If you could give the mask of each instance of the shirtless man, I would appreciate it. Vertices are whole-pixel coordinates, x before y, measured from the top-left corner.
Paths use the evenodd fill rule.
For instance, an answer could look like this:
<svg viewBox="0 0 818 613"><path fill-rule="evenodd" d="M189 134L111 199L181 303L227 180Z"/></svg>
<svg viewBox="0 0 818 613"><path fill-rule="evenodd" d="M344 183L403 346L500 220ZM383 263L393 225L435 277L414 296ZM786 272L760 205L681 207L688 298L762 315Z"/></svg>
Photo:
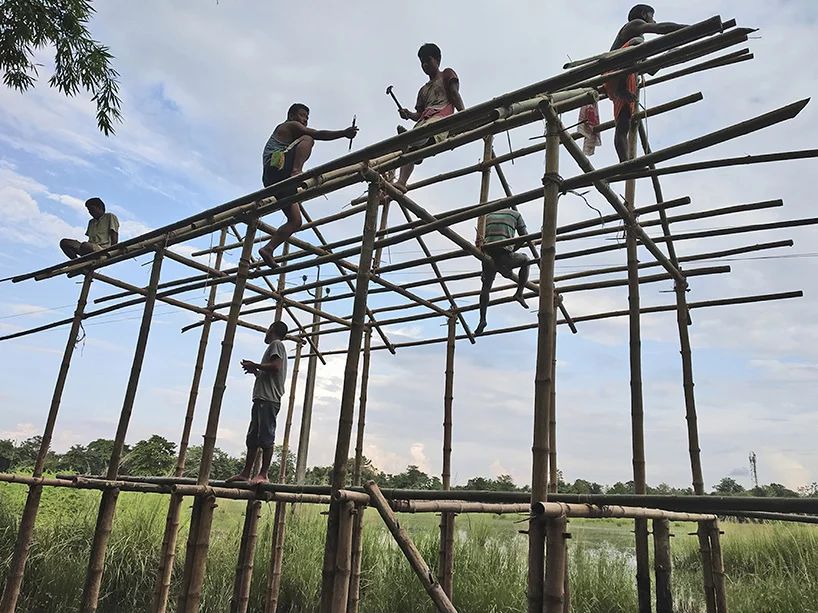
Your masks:
<svg viewBox="0 0 818 613"><path fill-rule="evenodd" d="M614 142L620 162L628 160L628 135L638 99L637 75L632 73L609 81L605 83L605 89L614 106L615 133ZM638 4L631 9L628 15L628 21L619 31L611 47L611 51L643 43L643 34L668 34L684 27L686 25L669 22L658 23L654 22L654 10L650 5Z"/></svg>
<svg viewBox="0 0 818 613"><path fill-rule="evenodd" d="M303 165L310 156L315 140L329 141L345 138L352 139L357 135L358 127L351 126L343 130L316 130L308 127L309 109L305 104L295 103L289 108L286 121L278 125L266 143L263 153L263 168L262 183L267 187L303 172ZM297 202L282 206L287 221L273 233L269 242L259 250L259 255L266 264L272 268L277 268L273 255L274 250L302 226L300 206ZM278 197L290 196L297 192L297 186L292 186L274 194Z"/></svg>
<svg viewBox="0 0 818 613"><path fill-rule="evenodd" d="M117 244L118 240L119 221L116 215L106 212L104 201L97 197L86 200L85 205L91 217L88 223L86 234L89 240L82 242L75 239L65 238L60 241L60 248L71 260L101 250Z"/></svg>
<svg viewBox="0 0 818 613"><path fill-rule="evenodd" d="M405 108L399 109L399 114L402 119L416 121L415 128L437 121L464 109L464 104L459 92L459 78L453 69L447 68L440 70L441 52L438 46L432 43L426 43L417 51L423 72L429 77L429 81L419 89L414 113ZM399 178L395 185L399 189L405 193L408 180L414 168L414 162L401 167ZM435 136L433 142L443 141L447 136L446 132ZM413 147L419 147L431 144L431 140L414 144Z"/></svg>

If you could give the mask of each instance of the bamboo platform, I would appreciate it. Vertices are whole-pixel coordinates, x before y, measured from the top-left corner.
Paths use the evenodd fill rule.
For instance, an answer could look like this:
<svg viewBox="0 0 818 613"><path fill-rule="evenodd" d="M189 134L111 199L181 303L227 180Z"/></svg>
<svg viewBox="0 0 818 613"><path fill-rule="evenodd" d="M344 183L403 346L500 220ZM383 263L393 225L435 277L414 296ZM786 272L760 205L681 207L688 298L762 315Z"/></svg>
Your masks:
<svg viewBox="0 0 818 613"><path fill-rule="evenodd" d="M327 511L327 534L321 580L320 613L355 613L360 605L362 509L376 508L438 611L456 611L453 589L455 523L461 513L519 514L525 523L528 543L527 605L529 613L570 611L566 519L613 517L634 519L637 592L641 611L672 611L669 521L695 521L702 560L702 586L708 613L727 613L718 515L816 523L816 500L705 497L689 329L693 310L800 298L800 290L687 300L693 278L731 273L730 265L690 266L694 263L793 247L792 240L751 241L736 247L678 255L680 244L721 237L816 225L818 217L743 225L731 216L784 206L781 200L721 204L696 212L684 212L695 194L665 200L660 176L818 157L816 148L659 166L678 158L795 119L809 100L801 100L698 137L652 151L642 120L674 112L704 100L698 92L639 111L630 136L631 157L625 162L596 169L577 143L579 135L564 124L561 116L601 97L600 86L615 75L663 73L642 80L647 88L753 59L747 48L716 55L746 42L752 30L714 17L633 47L570 63L564 72L476 105L437 122L367 146L291 178L90 255L4 280L16 283L66 276L83 278L74 316L1 337L5 341L66 325L68 336L32 476L0 474L0 481L29 487L0 606L0 613L15 611L44 487L99 490L102 494L82 597L82 612L97 610L108 545L120 491L169 495L170 502L150 611L167 610L180 521L187 500L193 502L176 611L199 611L216 500L224 498L247 501L230 611L246 612L252 581L264 581L265 612L275 612L279 599L288 504L318 504ZM583 322L628 317L633 496L574 496L558 492L556 369L559 325L581 334ZM457 341L490 344L492 336L537 330L530 493L452 490L453 387ZM265 331L251 316L268 312L292 320L290 340L297 343L282 440L285 458L290 451L300 360L308 359L295 466L295 485L226 483L210 479L220 416L237 330ZM361 483L361 465L366 437L367 384L373 352L445 343L441 491L382 490L373 482ZM42 475L82 321L137 305L144 310L108 469L104 475ZM202 319L182 330L198 329L200 338L173 477L122 477L119 468L157 301L195 314ZM684 413L693 497L646 495L640 324L644 315L675 312L680 347ZM454 291L454 283L476 278L487 255L452 227L508 207L519 207L541 202L542 229L506 242L524 248L539 271L526 284L526 296L538 300L537 323L492 329L476 338L463 315L477 308L474 291ZM316 382L327 356L344 354L345 360L333 469L329 486L304 486ZM198 477L182 478L212 324L219 321L224 327L208 413ZM482 161L409 184L407 194L395 189L390 179L397 168L483 140ZM303 205L306 224L288 242L274 272L253 258L253 249L276 229L263 218L294 202ZM473 203L434 214L420 203L420 189L479 173L480 191ZM440 513L440 546L435 568L425 561L397 520L400 513ZM560 225L559 199L577 189L594 189L610 208L605 214ZM572 312L573 295L627 286L628 308L581 314ZM501 165L544 152L545 168L528 190L513 193ZM493 135L545 121L544 140L499 156L493 149ZM443 317L446 334L397 343L393 326ZM118 263L147 254L153 259L145 287L120 281L111 272ZM556 275L556 263L623 251L623 264ZM335 212L322 211L323 196L353 185L366 185L366 196ZM671 282L674 299L667 305L642 306L639 293L644 284ZM270 545L259 543L257 524L263 502L277 503ZM389 264L381 260L385 248L412 242L424 257ZM213 246L192 254L216 256L209 265L172 249L209 234ZM677 231L680 222L725 217L731 220L728 229ZM323 230L341 220L357 220L360 231L328 241ZM333 268L330 276L288 287L286 279L323 265ZM270 549L269 576L253 578L253 558L262 544ZM624 241L579 247L574 241L616 233L622 226ZM188 276L162 280L165 259L190 268ZM463 258L473 266L472 271L445 275L440 264ZM635 206L639 179L650 180L650 204ZM513 284L494 287L490 307L513 300L504 294ZM321 338L345 334L346 347L327 350ZM205 307L183 299L183 294L207 289ZM426 239L440 235L453 247L433 252ZM392 273L423 272L423 278L398 284ZM505 196L489 199L489 184L495 174ZM95 299L89 310L90 288L102 285L113 290ZM417 149L408 145L446 132L448 137ZM580 171L559 167L563 150ZM353 453L353 487L347 487L347 462ZM369 303L373 296L395 300L379 307ZM217 302L219 288L232 291L231 299ZM238 258L236 266L224 266L226 253ZM280 198L274 195L295 186L297 194ZM648 564L651 537L654 545L654 569ZM609 121L597 127L601 133L615 127ZM428 297L429 286L438 287L440 294ZM287 477L283 460L278 482Z"/></svg>

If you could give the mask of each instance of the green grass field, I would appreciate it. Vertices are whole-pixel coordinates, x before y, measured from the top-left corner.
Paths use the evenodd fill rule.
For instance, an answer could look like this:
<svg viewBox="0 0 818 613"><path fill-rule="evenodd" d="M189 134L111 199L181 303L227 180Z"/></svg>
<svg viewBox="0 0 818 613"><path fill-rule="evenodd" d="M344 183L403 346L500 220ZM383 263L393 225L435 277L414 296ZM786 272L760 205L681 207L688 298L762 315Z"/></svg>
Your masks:
<svg viewBox="0 0 818 613"><path fill-rule="evenodd" d="M731 613L818 613L818 527L787 524L724 524L723 546ZM44 612L75 611L78 606L100 493L49 488L44 494L19 611ZM459 611L480 613L521 611L525 609L526 537L518 532L527 525L517 516L462 515L457 518L454 601ZM633 612L636 606L630 520L573 520L569 525L571 597L575 613ZM100 612L143 611L150 601L167 506L167 497L122 493L107 555ZM365 519L361 613L429 612L431 603L375 511L368 510ZM302 505L288 520L279 611L307 612L316 610L326 519L316 507ZM201 609L214 613L228 610L245 503L239 501L221 500L216 511ZM693 524L672 524L676 610L680 613L704 612L698 551ZM12 553L19 514L24 501L25 487L0 484L0 561L4 574ZM263 506L250 607L253 612L262 610L274 506ZM401 520L431 567L437 563L437 515L401 515ZM178 556L173 581L180 579L182 561ZM185 542L187 525L183 523L180 546Z"/></svg>

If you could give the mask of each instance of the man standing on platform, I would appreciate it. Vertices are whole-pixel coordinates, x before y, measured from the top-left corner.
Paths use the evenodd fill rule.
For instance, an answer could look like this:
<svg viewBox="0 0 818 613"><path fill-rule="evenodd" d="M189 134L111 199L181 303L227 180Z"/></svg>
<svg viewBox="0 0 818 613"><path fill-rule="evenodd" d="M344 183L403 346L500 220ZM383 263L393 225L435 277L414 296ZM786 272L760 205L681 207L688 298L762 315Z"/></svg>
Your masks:
<svg viewBox="0 0 818 613"><path fill-rule="evenodd" d="M614 143L620 162L628 160L628 135L638 100L638 91L637 76L634 72L608 81L605 84L606 93L613 103L614 109L615 132ZM628 15L628 21L619 31L611 47L611 51L636 45L644 42L643 34L667 34L685 27L685 25L670 22L656 23L654 19L654 10L650 5L638 4L631 9Z"/></svg>
<svg viewBox="0 0 818 613"><path fill-rule="evenodd" d="M263 166L262 182L265 188L303 172L303 165L310 156L315 140L331 141L344 138L353 139L359 131L357 127L351 126L343 130L316 130L308 127L309 109L305 104L295 103L289 108L286 121L277 126L265 145L262 156ZM300 206L297 202L282 206L287 221L273 233L269 242L259 250L259 255L264 262L274 270L277 266L273 257L274 250L302 226ZM280 198L295 194L298 189L295 185L274 194Z"/></svg>
<svg viewBox="0 0 818 613"><path fill-rule="evenodd" d="M229 478L228 481L249 481L255 484L269 482L268 474L274 450L276 419L279 410L287 373L287 353L282 341L289 330L284 322L276 321L269 328L265 336L267 347L259 364L248 360L242 360L241 364L246 374L253 374L256 379L253 389L251 419L246 439L247 453L244 467L241 473ZM262 452L261 465L257 475L250 477L259 448Z"/></svg>
<svg viewBox="0 0 818 613"><path fill-rule="evenodd" d="M480 320L475 332L475 336L481 334L487 326L486 315L492 286L497 272L507 278L512 278L512 270L519 267L518 286L514 297L525 309L529 308L523 297L523 295L529 272L528 258L522 253L516 253L514 245L491 246L495 243L513 238L516 232L519 237L528 233L520 212L510 208L506 208L486 215L486 228L482 247L489 260L483 262L481 279L482 285L479 301Z"/></svg>
<svg viewBox="0 0 818 613"><path fill-rule="evenodd" d="M65 238L60 241L60 248L71 260L101 250L117 244L118 240L119 221L115 215L106 211L104 202L98 196L86 200L85 205L91 217L88 223L86 234L88 240L84 242L75 239Z"/></svg>

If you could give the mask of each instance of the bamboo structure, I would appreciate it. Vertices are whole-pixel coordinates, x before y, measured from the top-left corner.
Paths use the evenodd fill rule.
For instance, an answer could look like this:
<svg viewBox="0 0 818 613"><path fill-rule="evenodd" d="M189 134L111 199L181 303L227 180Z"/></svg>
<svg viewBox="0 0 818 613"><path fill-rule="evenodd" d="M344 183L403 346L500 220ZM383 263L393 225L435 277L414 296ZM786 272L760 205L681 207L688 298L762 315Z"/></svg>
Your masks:
<svg viewBox="0 0 818 613"><path fill-rule="evenodd" d="M261 502L276 502L264 607L270 613L278 609L287 504L318 504L328 508L319 611L356 613L360 606L363 516L367 505L374 505L439 611L453 611L454 517L460 513L517 514L527 523L528 552L527 607L532 612L570 610L566 519L614 517L634 519L639 610L652 609L647 522L653 521L656 612L672 611L669 521L697 521L707 613L727 612L717 513L785 521L818 522L818 503L814 499L732 498L705 496L693 377L692 314L696 309L766 303L802 297L800 291L761 291L757 294L688 299L689 284L700 276L730 273L729 258L794 246L781 238L681 253L687 243L816 225L818 218L753 223L727 222L726 227L679 231L678 225L782 207L783 200L704 205L691 212L673 210L696 202L696 194L665 198L660 176L818 157L816 148L678 163L677 158L789 121L801 113L805 99L699 136L652 151L644 126L635 124L629 138L630 154L626 161L595 169L576 142L580 134L565 128L559 115L596 100L605 81L635 72L654 75L642 84L650 87L753 59L748 49L731 50L747 41L752 30L714 17L639 45L571 63L564 72L350 153L278 183L87 256L14 277L13 282L82 275L82 287L74 316L0 337L7 341L61 326L70 326L33 475L0 474L0 481L29 487L0 604L0 613L14 611L24 583L24 572L43 488L72 488L103 492L82 597L82 611L95 611L100 598L106 550L120 491L166 495L170 500L150 610L166 611L184 502L193 502L177 610L199 611L216 502L222 498L247 502L230 610L248 611ZM492 211L525 206L542 200L542 230L496 244L529 251L540 275L528 282L524 296L539 301L536 321L487 330L478 340L489 348L495 336L536 331L530 493L453 490L452 455L454 357L458 340L476 343L466 318L477 309L475 283L484 260L482 220ZM556 386L557 325L567 325L575 333L587 322L628 318L633 496L573 495L558 493ZM381 490L371 482L360 488L366 421L372 352L445 344L441 491ZM237 330L257 334L268 328L258 320L271 312L292 318L296 348L278 483L254 485L210 480L213 456ZM83 322L131 307L143 308L133 363L106 475L42 475L76 342ZM175 469L170 477L118 475L156 301L195 315L199 319L181 330L201 329ZM674 312L679 336L685 419L694 496L647 496L640 326L643 315ZM336 355L345 355L330 485L304 485L319 362ZM292 203L319 210L323 197L367 183L367 195L340 211L305 212L302 231L288 239L273 271L251 257L253 247L277 229L262 219ZM212 323L225 324L209 407L201 463L196 479L182 476ZM389 178L400 166L482 143L480 161L410 183L411 198L394 187ZM440 537L436 578L399 524L396 513L440 513ZM421 204L420 189L479 173L480 195L464 205L437 212ZM591 186L613 209L602 216L578 215L569 223L558 224L559 197ZM513 194L501 164L545 152L543 183ZM628 287L627 309L568 312L563 297ZM300 359L308 358L294 484L284 484ZM546 120L545 140L498 156L491 147L495 135ZM122 261L152 255L151 279L144 287L120 280L108 272ZM173 249L218 231L219 244L193 254L216 254L215 265L205 264ZM637 120L678 111L704 99L698 92L635 112ZM670 304L641 304L640 287L671 287L675 298ZM412 242L423 257L384 258L385 249ZM160 282L160 267L165 257L192 272ZM361 386L351 485L347 475L359 377ZM508 303L514 279L492 289L491 308ZM446 318L446 335L415 333L414 326ZM563 148L577 164L579 174L560 177L559 155ZM646 178L654 189L648 205L636 206L636 184ZM115 288L86 309L92 280ZM586 258L623 253L625 261L615 265L588 264ZM313 280L285 285L292 272L317 270ZM238 266L222 266L224 254L241 248ZM490 199L491 172L496 172L503 196ZM477 240L468 240L456 225L476 224ZM330 229L357 226L363 231L333 237ZM195 290L207 292L206 305L184 296ZM388 219L390 200L401 209L402 220ZM625 242L609 240L622 224L627 232ZM448 272L445 265L470 264L467 271ZM232 290L230 300L216 301L221 288ZM558 261L577 269L555 275ZM334 268L331 277L319 274L322 263ZM311 325L300 325L300 313L311 314ZM430 237L445 239L451 245L441 249ZM614 123L605 121L596 131L612 130ZM327 347L337 333L347 340ZM644 155L636 156L637 131ZM690 263L715 260L698 268Z"/></svg>

